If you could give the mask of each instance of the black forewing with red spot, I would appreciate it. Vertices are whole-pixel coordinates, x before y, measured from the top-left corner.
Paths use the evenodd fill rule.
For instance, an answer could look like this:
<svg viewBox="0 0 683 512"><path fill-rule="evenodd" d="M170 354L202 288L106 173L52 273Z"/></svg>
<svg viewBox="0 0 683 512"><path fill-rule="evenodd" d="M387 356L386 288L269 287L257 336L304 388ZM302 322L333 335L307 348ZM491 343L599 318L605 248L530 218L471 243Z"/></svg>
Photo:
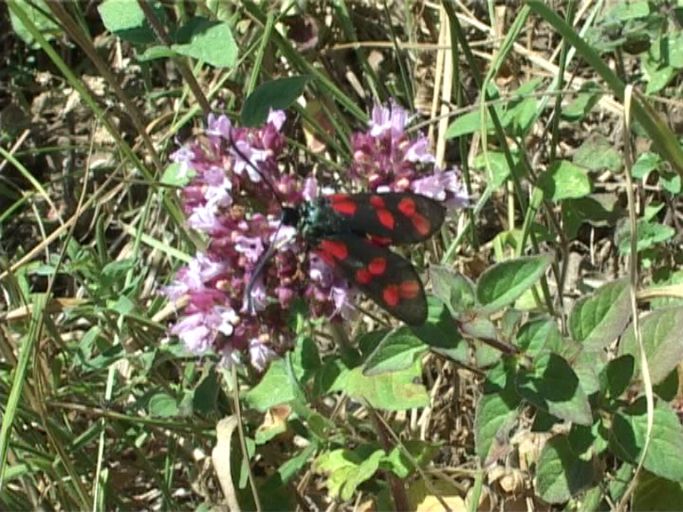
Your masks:
<svg viewBox="0 0 683 512"><path fill-rule="evenodd" d="M432 236L442 225L445 215L445 208L441 203L425 196L409 192L397 193L392 192L379 194L364 193L352 194L333 194L325 198L331 208L340 218L347 229L357 233L370 235L396 244L421 242Z"/></svg>
<svg viewBox="0 0 683 512"><path fill-rule="evenodd" d="M314 250L326 261L341 272L344 277L354 284L369 297L395 317L409 325L422 325L427 319L427 302L422 284L416 271L407 260L384 247L377 245L369 240L351 233L343 233L330 235L319 241Z"/></svg>

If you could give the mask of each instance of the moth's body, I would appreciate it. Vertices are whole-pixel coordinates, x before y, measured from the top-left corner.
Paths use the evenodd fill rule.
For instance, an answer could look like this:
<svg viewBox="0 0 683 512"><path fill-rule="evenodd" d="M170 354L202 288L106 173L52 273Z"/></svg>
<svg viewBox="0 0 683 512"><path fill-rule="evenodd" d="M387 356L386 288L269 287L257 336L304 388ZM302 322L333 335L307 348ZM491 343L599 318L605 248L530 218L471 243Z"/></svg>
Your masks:
<svg viewBox="0 0 683 512"><path fill-rule="evenodd" d="M297 208L284 207L282 221L284 225L295 227L305 241L311 246L315 246L323 238L329 235L352 232L349 228L344 226L343 220L335 211L330 208L329 203L324 197L315 201L303 203Z"/></svg>

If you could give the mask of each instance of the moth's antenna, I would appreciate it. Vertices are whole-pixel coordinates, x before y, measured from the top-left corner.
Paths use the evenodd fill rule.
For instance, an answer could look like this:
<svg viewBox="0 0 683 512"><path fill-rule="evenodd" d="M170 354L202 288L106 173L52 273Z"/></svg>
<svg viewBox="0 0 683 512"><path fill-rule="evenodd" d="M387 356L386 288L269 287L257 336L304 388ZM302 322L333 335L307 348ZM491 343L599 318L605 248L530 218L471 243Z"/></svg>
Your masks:
<svg viewBox="0 0 683 512"><path fill-rule="evenodd" d="M243 305L247 309L248 313L253 314L255 313L253 302L252 292L257 280L260 276L266 263L268 262L277 249L276 244L279 233L282 223L280 222L273 236L273 241L268 248L260 257L252 272L244 294Z"/></svg>
<svg viewBox="0 0 683 512"><path fill-rule="evenodd" d="M256 172L267 185L281 206L283 203L283 201L273 184L270 181L244 153L239 149L232 136L232 129L229 132L229 141L230 145L240 158Z"/></svg>
<svg viewBox="0 0 683 512"><path fill-rule="evenodd" d="M280 222L273 236L273 241L265 252L260 257L252 272L244 294L243 305L247 310L247 312L251 314L255 313L252 294L253 289L265 266L277 249L276 244L282 223ZM253 169L261 178L269 188L278 202L282 207L283 201L275 187L262 171L239 149L232 136L232 130L230 129L228 138L231 147L243 161Z"/></svg>

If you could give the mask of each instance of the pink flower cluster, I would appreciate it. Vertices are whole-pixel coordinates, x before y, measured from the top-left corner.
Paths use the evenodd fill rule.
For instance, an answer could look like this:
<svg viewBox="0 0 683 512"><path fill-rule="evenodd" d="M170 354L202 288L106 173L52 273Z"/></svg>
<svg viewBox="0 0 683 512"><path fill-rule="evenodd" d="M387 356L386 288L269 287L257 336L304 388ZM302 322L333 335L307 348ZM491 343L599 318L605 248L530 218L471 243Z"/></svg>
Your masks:
<svg viewBox="0 0 683 512"><path fill-rule="evenodd" d="M273 111L264 126L258 129L233 127L227 117L210 115L204 135L196 138L172 155L183 173L191 173L192 178L182 192L183 207L192 228L205 234L208 246L177 272L175 280L163 290L168 298L175 301L186 297L187 304L170 332L182 340L188 349L197 354L216 353L228 364L238 361L247 352L254 368L261 370L295 337L288 317L294 301L304 299L313 317L339 318L352 316L355 291L305 245L294 229L280 224L280 201L295 205L317 197L317 183L314 179L302 180L294 174L284 172L279 161L287 142L281 131L285 118L284 112ZM410 138L405 130L407 113L393 104L390 108L375 106L368 132L353 134L354 158L351 175L367 183L367 188L378 192L411 190L446 202L447 206L463 206L467 198L457 170L443 172L434 167L434 157L428 152L426 137ZM276 250L255 281L252 276L265 251L274 243ZM251 282L250 297L245 297Z"/></svg>
<svg viewBox="0 0 683 512"><path fill-rule="evenodd" d="M458 169L444 171L435 166L435 158L429 151L429 143L426 137L420 133L413 139L406 131L408 120L407 112L399 106L393 103L388 107L374 106L370 127L367 132L352 134L353 162L351 169L354 176L367 183L367 188L380 193L391 191L398 192L411 191L444 202L448 208L465 207L468 203L468 196Z"/></svg>

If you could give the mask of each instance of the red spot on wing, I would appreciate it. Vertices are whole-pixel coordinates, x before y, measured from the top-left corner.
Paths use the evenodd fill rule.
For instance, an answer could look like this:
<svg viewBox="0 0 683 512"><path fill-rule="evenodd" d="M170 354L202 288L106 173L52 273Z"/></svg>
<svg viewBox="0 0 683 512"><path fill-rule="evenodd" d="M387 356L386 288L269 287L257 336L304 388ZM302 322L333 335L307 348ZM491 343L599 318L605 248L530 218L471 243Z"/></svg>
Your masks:
<svg viewBox="0 0 683 512"><path fill-rule="evenodd" d="M334 257L330 254L322 250L318 250L316 251L315 251L318 256L329 265L329 266L334 267L336 263L335 262Z"/></svg>
<svg viewBox="0 0 683 512"><path fill-rule="evenodd" d="M350 216L356 213L357 208L357 204L353 200L347 199L341 200L333 200L330 204L332 208L337 212L344 215Z"/></svg>
<svg viewBox="0 0 683 512"><path fill-rule="evenodd" d="M386 246L390 245L392 241L391 238L387 237L383 237L374 235L370 235L370 240L375 244L381 246Z"/></svg>
<svg viewBox="0 0 683 512"><path fill-rule="evenodd" d="M430 232L431 228L431 224L429 220L425 217L418 213L415 213L411 219L413 225L419 234L423 236L427 236Z"/></svg>
<svg viewBox="0 0 683 512"><path fill-rule="evenodd" d="M355 276L357 282L361 284L368 284L372 279L371 271L370 273L367 268L361 268L356 271Z"/></svg>
<svg viewBox="0 0 683 512"><path fill-rule="evenodd" d="M401 283L399 287L399 294L402 299L413 299L419 296L421 289L420 285L417 281L413 280L409 280Z"/></svg>
<svg viewBox="0 0 683 512"><path fill-rule="evenodd" d="M387 263L385 258L381 257L376 257L369 263L368 268L370 274L377 276L381 275L385 272Z"/></svg>
<svg viewBox="0 0 683 512"><path fill-rule="evenodd" d="M384 208L382 208L377 210L377 215L379 220L382 225L388 229L394 229L395 221L394 217L390 211Z"/></svg>
<svg viewBox="0 0 683 512"><path fill-rule="evenodd" d="M331 255L334 259L339 260L345 260L348 256L348 248L345 243L337 240L322 240L319 245L319 248L324 259L324 255Z"/></svg>
<svg viewBox="0 0 683 512"><path fill-rule="evenodd" d="M330 201L331 202L337 202L346 201L350 198L348 194L340 193L336 193L328 196L327 197Z"/></svg>
<svg viewBox="0 0 683 512"><path fill-rule="evenodd" d="M385 203L383 198L377 195L372 195L369 200L370 204L376 208L385 208Z"/></svg>
<svg viewBox="0 0 683 512"><path fill-rule="evenodd" d="M405 197L400 200L398 206L398 210L408 217L413 217L416 211L416 207L415 202L412 198Z"/></svg>
<svg viewBox="0 0 683 512"><path fill-rule="evenodd" d="M395 307L399 303L400 297L400 293L399 286L394 284L395 285L389 285L385 287L382 293L382 297L385 303L390 307Z"/></svg>

